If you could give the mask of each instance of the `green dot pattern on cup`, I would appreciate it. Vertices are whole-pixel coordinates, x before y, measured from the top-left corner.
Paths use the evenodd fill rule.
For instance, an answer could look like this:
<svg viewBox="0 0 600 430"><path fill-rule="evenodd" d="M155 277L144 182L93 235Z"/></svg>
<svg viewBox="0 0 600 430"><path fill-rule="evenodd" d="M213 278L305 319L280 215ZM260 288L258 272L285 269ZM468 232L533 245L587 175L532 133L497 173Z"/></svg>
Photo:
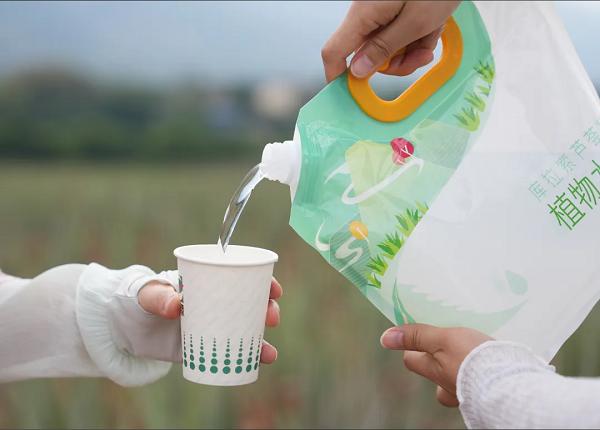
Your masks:
<svg viewBox="0 0 600 430"><path fill-rule="evenodd" d="M183 359L183 366L193 370L197 368L199 372L203 373L208 371L213 374L221 373L225 375L234 374L239 374L244 372L250 372L257 370L259 366L262 343L262 336L255 337L251 337L249 343L247 339L240 338L238 347L237 354L232 349L232 339L228 338L220 341L213 337L212 346L208 351L205 347L205 336L200 336L199 346L196 357L194 354L193 336L184 332L182 337ZM225 344L225 348L223 352L223 348L223 344Z"/></svg>
<svg viewBox="0 0 600 430"><path fill-rule="evenodd" d="M262 346L262 336L259 336L255 358L254 363L254 370L257 370L259 366L261 352Z"/></svg>
<svg viewBox="0 0 600 430"><path fill-rule="evenodd" d="M231 370L230 365L231 362L229 358L230 356L230 338L228 338L227 341L226 346L226 350L224 362L224 366L222 370L224 374L229 374Z"/></svg>
<svg viewBox="0 0 600 430"><path fill-rule="evenodd" d="M200 361L199 368L198 366L200 372L204 372L206 370L204 352L204 338L205 337L201 336L200 341L200 354L199 363Z"/></svg>
<svg viewBox="0 0 600 430"><path fill-rule="evenodd" d="M190 346L189 365L190 369L193 370L195 369L195 365L193 351L193 338L191 334L190 335Z"/></svg>
<svg viewBox="0 0 600 430"><path fill-rule="evenodd" d="M210 368L210 372L214 374L218 372L218 366L217 368L218 361L217 359L216 338L213 338L212 353L212 357L211 362L212 366Z"/></svg>
<svg viewBox="0 0 600 430"><path fill-rule="evenodd" d="M254 337L251 338L250 348L248 352L247 361L246 372L250 372L252 369L253 351L254 341Z"/></svg>
<svg viewBox="0 0 600 430"><path fill-rule="evenodd" d="M241 373L242 369L242 367L241 366L243 362L242 358L243 350L243 339L240 339L240 341L238 353L238 357L236 361L237 366L236 366L235 370L236 374L237 374Z"/></svg>

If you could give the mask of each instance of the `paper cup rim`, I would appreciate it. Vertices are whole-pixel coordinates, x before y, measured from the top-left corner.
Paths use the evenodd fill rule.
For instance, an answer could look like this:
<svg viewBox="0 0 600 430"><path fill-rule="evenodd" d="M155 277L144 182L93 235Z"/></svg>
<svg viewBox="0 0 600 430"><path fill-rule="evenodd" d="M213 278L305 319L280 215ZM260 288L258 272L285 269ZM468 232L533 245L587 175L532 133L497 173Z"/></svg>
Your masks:
<svg viewBox="0 0 600 430"><path fill-rule="evenodd" d="M219 257L223 253L220 250L220 245L214 244L197 244L195 245L188 245L177 247L173 252L174 256L179 259L190 262L223 267L238 267L259 266L272 264L278 261L278 256L275 252L265 249L256 247L239 245L227 245L228 252L234 251L237 255L232 255L232 259L228 260ZM222 253L220 254L216 253L208 254L204 256L200 255L190 255L189 252L195 249L212 250L218 251ZM254 258L245 261L238 254L244 251L254 253Z"/></svg>

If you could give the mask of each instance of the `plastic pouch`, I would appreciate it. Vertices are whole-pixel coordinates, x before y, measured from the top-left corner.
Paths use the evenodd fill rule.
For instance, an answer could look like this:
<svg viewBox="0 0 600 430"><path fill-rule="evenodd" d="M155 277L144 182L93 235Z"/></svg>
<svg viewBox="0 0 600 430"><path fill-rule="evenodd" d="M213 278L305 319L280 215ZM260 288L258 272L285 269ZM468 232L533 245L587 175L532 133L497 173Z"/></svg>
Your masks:
<svg viewBox="0 0 600 430"><path fill-rule="evenodd" d="M366 81L345 74L327 86L299 111L294 141L264 150L263 159L269 177L290 184L294 195L290 225L334 267L346 276L383 314L396 324L419 322L442 326L469 326L499 338L523 342L549 360L590 311L600 295L600 207L600 105L598 97L551 3L480 3L462 2L444 28L442 59L393 102L380 100Z"/></svg>

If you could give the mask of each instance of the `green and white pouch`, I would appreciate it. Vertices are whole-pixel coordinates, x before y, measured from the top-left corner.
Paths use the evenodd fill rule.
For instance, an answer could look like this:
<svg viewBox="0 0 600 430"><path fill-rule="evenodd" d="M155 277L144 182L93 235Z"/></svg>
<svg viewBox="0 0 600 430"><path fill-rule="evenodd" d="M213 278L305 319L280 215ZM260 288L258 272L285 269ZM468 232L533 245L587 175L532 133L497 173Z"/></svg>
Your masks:
<svg viewBox="0 0 600 430"><path fill-rule="evenodd" d="M294 141L267 146L262 158L267 176L292 185L293 197L290 225L333 266L344 275L388 318L396 324L419 322L442 326L468 326L502 339L524 342L548 361L584 319L600 296L600 105L597 95L552 4L532 2L461 3L452 18L463 39L457 67L447 81L403 119L380 118L350 92L348 75L343 75L323 89L299 113ZM383 101L381 110L393 110L401 104ZM458 47L444 43L444 53ZM426 73L421 82L428 86Z"/></svg>

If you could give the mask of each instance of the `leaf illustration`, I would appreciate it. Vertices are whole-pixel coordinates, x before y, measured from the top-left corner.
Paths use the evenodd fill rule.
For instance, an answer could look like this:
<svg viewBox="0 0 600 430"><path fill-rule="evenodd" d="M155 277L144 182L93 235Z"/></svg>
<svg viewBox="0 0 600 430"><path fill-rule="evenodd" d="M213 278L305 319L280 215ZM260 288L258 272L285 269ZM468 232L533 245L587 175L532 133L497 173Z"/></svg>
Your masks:
<svg viewBox="0 0 600 430"><path fill-rule="evenodd" d="M482 113L485 109L486 105L482 98L474 92L470 92L465 95L465 100L469 103L476 109Z"/></svg>

